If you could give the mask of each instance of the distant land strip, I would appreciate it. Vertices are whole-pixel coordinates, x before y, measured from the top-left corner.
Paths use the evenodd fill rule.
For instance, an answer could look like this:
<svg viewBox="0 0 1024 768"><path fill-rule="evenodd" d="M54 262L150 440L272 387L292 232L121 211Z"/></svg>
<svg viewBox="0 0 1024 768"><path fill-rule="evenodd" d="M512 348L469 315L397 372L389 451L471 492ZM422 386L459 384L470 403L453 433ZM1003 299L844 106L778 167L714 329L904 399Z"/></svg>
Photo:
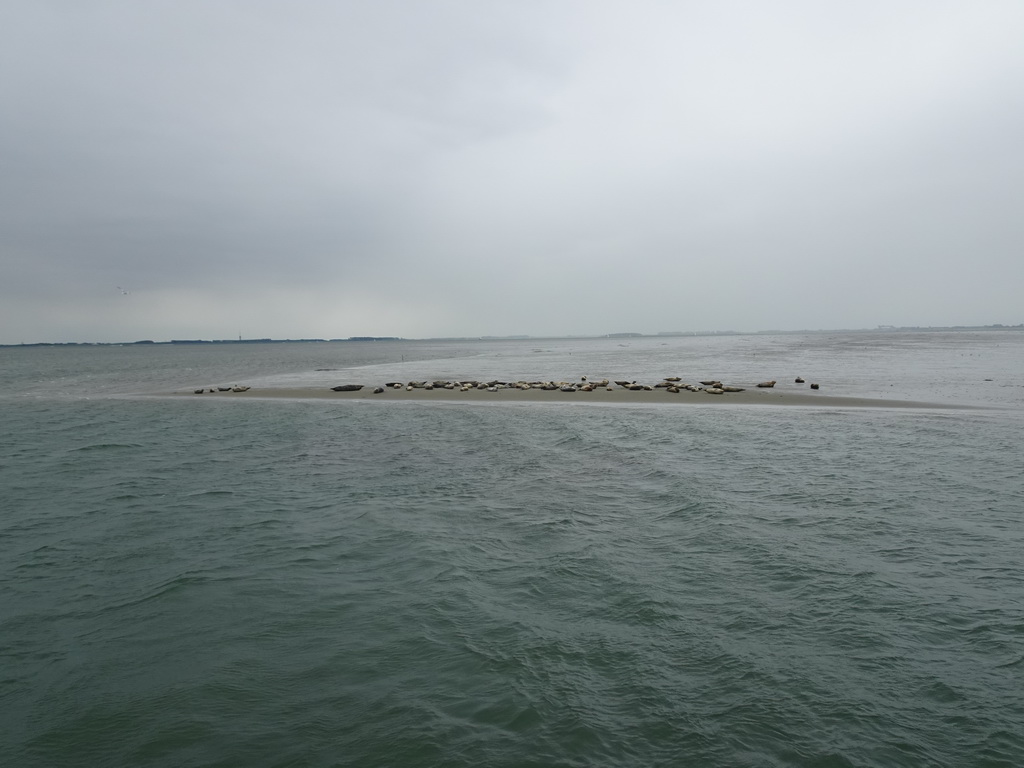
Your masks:
<svg viewBox="0 0 1024 768"><path fill-rule="evenodd" d="M573 335L536 336L532 335L427 337L423 338L410 338L391 336L355 336L344 338L311 338L289 339L262 338L246 339L175 339L160 341L146 339L128 342L25 342L14 344L0 344L0 348L33 347L147 346L156 345L272 344L281 343L313 343L455 341L487 341L565 339L623 339L703 336L778 335L844 333L984 331L1024 331L1024 323L1015 325L996 324L977 326L898 326L880 325L875 328L847 329L764 330L754 331L716 330L688 331L664 331L653 334L622 332L581 336Z"/></svg>

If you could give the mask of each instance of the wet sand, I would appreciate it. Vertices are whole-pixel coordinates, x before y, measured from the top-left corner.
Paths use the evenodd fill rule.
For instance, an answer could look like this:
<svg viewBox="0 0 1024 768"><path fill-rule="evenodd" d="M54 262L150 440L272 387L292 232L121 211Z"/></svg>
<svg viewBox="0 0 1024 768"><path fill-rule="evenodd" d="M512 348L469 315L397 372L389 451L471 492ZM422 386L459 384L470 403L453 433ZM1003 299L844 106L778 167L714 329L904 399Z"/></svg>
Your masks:
<svg viewBox="0 0 1024 768"><path fill-rule="evenodd" d="M807 389L749 388L742 392L717 394L684 390L674 393L661 389L635 391L616 386L610 392L603 388L588 392L584 391L566 392L555 390L502 388L495 391L472 389L465 391L438 388L390 389L374 394L374 386L364 386L362 390L351 392L335 392L326 387L310 388L251 388L244 392L220 391L210 392L208 388L200 395L191 390L166 393L167 396L240 399L317 399L343 401L462 403L482 404L491 403L547 403L637 405L720 405L812 406L838 408L967 408L971 406L913 401L837 396Z"/></svg>

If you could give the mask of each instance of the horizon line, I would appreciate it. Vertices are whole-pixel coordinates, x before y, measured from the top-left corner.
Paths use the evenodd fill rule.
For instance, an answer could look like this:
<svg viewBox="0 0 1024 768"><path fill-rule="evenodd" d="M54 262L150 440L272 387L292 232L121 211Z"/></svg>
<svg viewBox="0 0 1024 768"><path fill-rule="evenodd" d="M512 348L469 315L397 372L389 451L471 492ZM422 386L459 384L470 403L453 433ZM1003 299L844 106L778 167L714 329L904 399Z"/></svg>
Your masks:
<svg viewBox="0 0 1024 768"><path fill-rule="evenodd" d="M656 338L698 336L798 334L849 332L948 331L975 330L1024 330L1024 323L1013 325L996 323L983 325L908 326L879 325L872 328L841 328L788 330L770 329L751 331L720 330L676 331L662 331L654 333L620 332L593 334L536 335L526 334L445 336L425 337L377 336L362 335L343 338L244 338L240 335L237 339L171 339L159 341L149 339L111 342L89 341L34 342L0 343L0 348L52 346L110 346L214 344L303 343L332 343L394 341L412 342L435 341L500 341L560 339L609 339Z"/></svg>

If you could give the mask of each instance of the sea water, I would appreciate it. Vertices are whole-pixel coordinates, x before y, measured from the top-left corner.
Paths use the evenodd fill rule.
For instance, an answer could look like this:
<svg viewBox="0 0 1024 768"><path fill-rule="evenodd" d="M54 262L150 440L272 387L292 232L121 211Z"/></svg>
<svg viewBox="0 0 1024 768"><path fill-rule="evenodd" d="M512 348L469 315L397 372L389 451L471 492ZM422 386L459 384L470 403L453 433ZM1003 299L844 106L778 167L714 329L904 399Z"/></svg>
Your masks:
<svg viewBox="0 0 1024 768"><path fill-rule="evenodd" d="M613 339L29 348L0 348L0 763L21 766L1020 766L1024 756L1024 332L967 331ZM831 394L985 405L982 409L867 409L758 406L398 403L160 398L151 393L222 384L309 386L441 378L576 378L583 375L644 380L670 375L749 382L803 376Z"/></svg>

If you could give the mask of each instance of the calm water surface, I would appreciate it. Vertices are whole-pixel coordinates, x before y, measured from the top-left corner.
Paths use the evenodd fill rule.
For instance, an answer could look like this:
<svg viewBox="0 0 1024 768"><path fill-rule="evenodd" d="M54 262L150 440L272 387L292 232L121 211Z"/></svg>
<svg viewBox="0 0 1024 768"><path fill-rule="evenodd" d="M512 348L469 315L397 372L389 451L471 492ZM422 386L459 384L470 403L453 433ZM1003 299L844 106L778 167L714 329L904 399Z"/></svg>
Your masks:
<svg viewBox="0 0 1024 768"><path fill-rule="evenodd" d="M1018 766L1024 763L1024 448L1024 333L964 332L473 342L0 349L0 740L7 763L22 766ZM804 375L832 393L1000 406L982 411L755 407L524 405L162 399L134 394L221 383L329 385L338 381L457 377L672 376L750 381Z"/></svg>

